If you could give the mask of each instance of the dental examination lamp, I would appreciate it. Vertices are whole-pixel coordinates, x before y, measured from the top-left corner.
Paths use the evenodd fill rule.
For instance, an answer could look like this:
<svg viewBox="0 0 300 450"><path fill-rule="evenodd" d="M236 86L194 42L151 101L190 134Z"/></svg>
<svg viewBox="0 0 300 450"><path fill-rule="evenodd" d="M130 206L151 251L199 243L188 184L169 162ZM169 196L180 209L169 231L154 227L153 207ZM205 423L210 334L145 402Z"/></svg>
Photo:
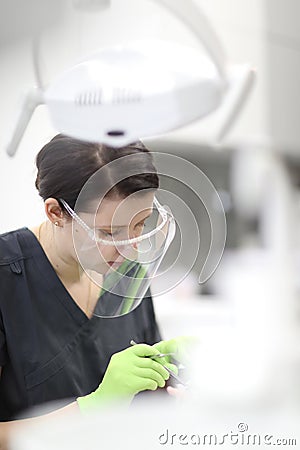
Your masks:
<svg viewBox="0 0 300 450"><path fill-rule="evenodd" d="M232 66L227 62L221 44L206 18L192 0L153 0L181 20L195 35L205 48L207 55L199 57L199 50L164 41L156 40L138 41L104 48L82 60L59 75L46 89L39 80L39 57L33 57L37 82L37 87L29 91L25 97L14 129L6 149L8 155L14 156L27 126L36 107L42 104L47 105L52 124L61 133L84 140L103 143L115 147L120 147L142 138L165 133L202 118L216 110L220 105L224 105L226 113L222 119L215 136L217 140L222 138L232 125L251 87L255 73L249 65ZM86 2L81 1L81 6Z"/></svg>

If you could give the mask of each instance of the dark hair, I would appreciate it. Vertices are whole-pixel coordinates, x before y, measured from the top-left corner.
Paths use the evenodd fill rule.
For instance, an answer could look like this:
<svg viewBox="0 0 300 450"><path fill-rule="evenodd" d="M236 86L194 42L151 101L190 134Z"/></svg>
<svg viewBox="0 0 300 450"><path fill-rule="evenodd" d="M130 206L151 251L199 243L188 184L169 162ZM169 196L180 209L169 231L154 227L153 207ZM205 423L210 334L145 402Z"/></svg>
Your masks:
<svg viewBox="0 0 300 450"><path fill-rule="evenodd" d="M130 166L139 166L140 174L128 177L114 184L114 178L118 179L116 173L108 167L101 176L101 184L114 187L107 192L106 197L124 198L136 192L147 189L156 190L159 185L159 181L156 169L153 163L152 155L140 141L121 148L114 148L101 144L82 141L74 138L59 134L55 137L41 149L36 158L36 164L38 171L35 184L40 196L45 200L51 197L58 200L62 198L74 209L78 195L85 184L95 172L109 163L124 156L137 155L122 159L122 168L130 170ZM137 156L143 154L142 159Z"/></svg>

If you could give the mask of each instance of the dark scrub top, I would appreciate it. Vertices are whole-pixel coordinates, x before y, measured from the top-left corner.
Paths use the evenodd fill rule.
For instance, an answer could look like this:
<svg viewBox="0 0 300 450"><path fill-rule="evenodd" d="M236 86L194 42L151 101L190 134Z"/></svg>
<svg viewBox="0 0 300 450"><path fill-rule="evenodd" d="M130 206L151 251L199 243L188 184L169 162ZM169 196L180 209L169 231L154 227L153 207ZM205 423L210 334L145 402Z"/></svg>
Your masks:
<svg viewBox="0 0 300 450"><path fill-rule="evenodd" d="M96 389L101 381L112 354L128 347L131 340L152 344L161 339L155 319L151 297L145 298L135 310L127 315L116 318L102 318L94 317L90 320L74 301L59 279L34 234L27 227L0 235L0 364L2 371L0 382L0 421L10 420L16 417L21 417L25 410L39 404L67 398L65 404Z"/></svg>

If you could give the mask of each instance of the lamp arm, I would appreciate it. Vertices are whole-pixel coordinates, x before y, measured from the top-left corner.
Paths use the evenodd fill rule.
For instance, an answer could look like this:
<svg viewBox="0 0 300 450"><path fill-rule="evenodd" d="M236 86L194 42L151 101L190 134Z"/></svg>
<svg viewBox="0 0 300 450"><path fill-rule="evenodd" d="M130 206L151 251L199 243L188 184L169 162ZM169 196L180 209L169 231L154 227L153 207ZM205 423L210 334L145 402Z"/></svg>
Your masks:
<svg viewBox="0 0 300 450"><path fill-rule="evenodd" d="M232 84L232 76L227 68L227 59L222 45L217 35L206 16L193 0L151 0L164 7L186 25L189 30L197 37L214 63L221 79L225 81L226 85ZM240 67L239 76L235 81L235 88L230 87L230 97L227 103L225 116L219 125L219 129L216 134L216 139L219 141L224 138L232 127L245 102L254 83L256 72L249 64L248 66Z"/></svg>
<svg viewBox="0 0 300 450"><path fill-rule="evenodd" d="M15 154L22 138L30 120L37 106L43 103L42 92L37 88L33 88L27 92L27 93L23 98L22 103L19 110L18 115L15 120L15 126L13 127L13 131L6 146L6 151L9 156L13 157Z"/></svg>
<svg viewBox="0 0 300 450"><path fill-rule="evenodd" d="M151 0L154 2L164 7L188 27L204 46L206 51L213 61L217 69L220 76L223 80L227 80L226 71L226 56L220 41L216 33L203 12L200 9L192 0Z"/></svg>

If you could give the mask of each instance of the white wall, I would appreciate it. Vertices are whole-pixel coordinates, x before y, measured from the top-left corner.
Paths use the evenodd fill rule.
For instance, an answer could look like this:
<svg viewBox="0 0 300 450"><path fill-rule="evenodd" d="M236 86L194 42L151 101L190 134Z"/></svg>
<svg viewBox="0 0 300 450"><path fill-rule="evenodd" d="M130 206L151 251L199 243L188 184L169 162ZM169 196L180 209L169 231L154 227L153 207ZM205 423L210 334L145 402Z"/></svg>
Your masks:
<svg viewBox="0 0 300 450"><path fill-rule="evenodd" d="M36 111L22 141L15 158L11 159L5 153L5 144L7 136L17 110L20 96L33 82L33 77L29 52L29 41L24 41L16 44L0 48L1 72L1 122L2 126L0 160L0 199L1 203L0 232L6 231L23 226L30 226L39 222L43 216L43 208L34 185L35 177L35 166L34 162L35 156L41 147L55 132L47 119L47 112L43 107Z"/></svg>
<svg viewBox="0 0 300 450"><path fill-rule="evenodd" d="M2 130L0 137L0 195L1 203L0 232L24 225L33 225L43 217L43 209L34 187L35 174L34 167L34 158L40 147L56 133L51 126L46 111L40 108L35 114L14 159L9 159L4 152L5 135L11 123L19 97L34 81L31 59L30 40L25 34L5 43L0 48L1 69L0 74L0 111ZM114 43L130 39L154 36L173 40L191 45L197 45L194 38L184 26L157 5L147 0L112 0L112 10L92 14L76 12L70 8L71 0L61 2L57 17L44 31L41 42L42 74L45 82L49 81L60 69L87 52L109 43ZM258 80L255 89L228 141L269 139L271 129L269 100L271 95L268 53L269 43L266 38L266 2L261 0L199 0L195 1L204 8L218 32L224 44L230 59L237 62L252 61L258 70ZM213 118L185 128L168 136L168 139L188 140L198 142L214 125ZM51 4L58 9L58 4ZM290 88L290 96L294 89Z"/></svg>

